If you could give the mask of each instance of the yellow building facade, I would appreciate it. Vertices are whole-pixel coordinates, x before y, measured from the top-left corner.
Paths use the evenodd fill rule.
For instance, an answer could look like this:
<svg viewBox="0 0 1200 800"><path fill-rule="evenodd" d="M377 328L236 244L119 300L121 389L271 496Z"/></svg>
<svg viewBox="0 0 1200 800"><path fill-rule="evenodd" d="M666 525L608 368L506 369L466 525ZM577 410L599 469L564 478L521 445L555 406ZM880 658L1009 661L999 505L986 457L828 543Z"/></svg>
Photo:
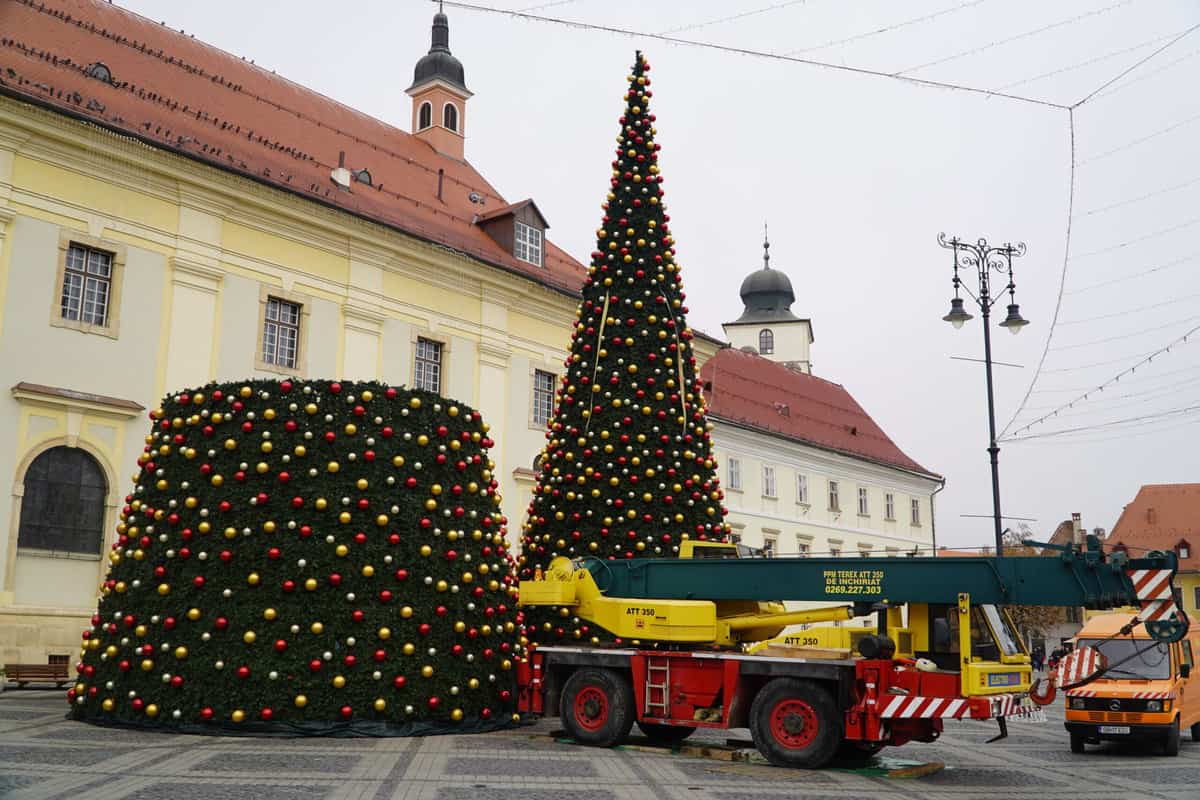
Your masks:
<svg viewBox="0 0 1200 800"><path fill-rule="evenodd" d="M320 201L330 193L318 186L311 199L86 120L7 92L0 100L0 473L6 485L0 493L0 663L37 663L71 654L94 607L119 513L149 424L146 414L165 393L218 380L289 376L378 379L397 385L422 385L479 408L492 428L505 511L512 517L522 513L546 425L538 411L554 393L578 299L569 279L583 269L537 234L537 250L522 250L522 274L452 231L440 238L431 222L454 213L435 210L416 220L432 232L423 236ZM415 126L420 105L439 99L438 115L413 135L369 121L428 155L429 195L441 201L452 191L495 206L503 200L462 161L467 91L449 86L436 19L433 50L419 64L412 89ZM373 199L371 177L333 169L326 184L358 203ZM122 54L113 51L97 103L111 111ZM96 28L145 22L107 4L96 4ZM232 57L212 51L213 74ZM53 52L55 30L47 28L46 52ZM163 28L171 45L183 36ZM363 143L347 135L347 149Z"/></svg>

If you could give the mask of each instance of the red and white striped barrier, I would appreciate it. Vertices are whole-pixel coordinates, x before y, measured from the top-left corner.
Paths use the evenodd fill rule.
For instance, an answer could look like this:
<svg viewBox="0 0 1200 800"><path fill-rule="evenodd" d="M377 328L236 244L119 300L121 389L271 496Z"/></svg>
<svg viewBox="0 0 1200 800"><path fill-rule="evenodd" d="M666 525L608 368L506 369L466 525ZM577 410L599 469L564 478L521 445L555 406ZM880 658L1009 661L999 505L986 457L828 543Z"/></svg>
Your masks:
<svg viewBox="0 0 1200 800"><path fill-rule="evenodd" d="M889 699L880 714L882 718L949 718L961 719L970 717L969 706L966 700L962 698L929 697L917 696L896 696Z"/></svg>
<svg viewBox="0 0 1200 800"><path fill-rule="evenodd" d="M1128 574L1134 585L1136 596L1142 608L1136 618L1145 622L1157 621L1175 618L1179 610L1176 604L1171 581L1173 571L1168 569L1154 569L1152 570L1136 570Z"/></svg>
<svg viewBox="0 0 1200 800"><path fill-rule="evenodd" d="M974 717L967 699L961 698L931 697L920 696L893 696L884 701L880 716L885 719L918 718L969 719ZM983 718L1007 717L1011 718L1036 717L1040 714L1040 710L1024 703L1024 695L1005 694L985 698L988 702L988 710L984 713Z"/></svg>
<svg viewBox="0 0 1200 800"><path fill-rule="evenodd" d="M1025 695L1004 694L989 698L991 702L991 718L1003 717L1009 718L1036 717L1042 714L1040 709L1024 703Z"/></svg>
<svg viewBox="0 0 1200 800"><path fill-rule="evenodd" d="M1092 676L1106 665L1107 660L1101 652L1095 648L1088 646L1082 646L1063 656L1057 667L1056 682L1059 688L1078 683Z"/></svg>

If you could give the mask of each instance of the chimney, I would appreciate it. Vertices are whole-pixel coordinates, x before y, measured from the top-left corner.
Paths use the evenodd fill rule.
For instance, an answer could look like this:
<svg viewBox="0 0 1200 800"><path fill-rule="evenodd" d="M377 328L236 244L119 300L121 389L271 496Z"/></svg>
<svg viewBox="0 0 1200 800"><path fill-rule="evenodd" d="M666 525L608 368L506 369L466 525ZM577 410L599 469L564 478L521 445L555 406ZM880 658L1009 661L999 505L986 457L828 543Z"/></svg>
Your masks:
<svg viewBox="0 0 1200 800"><path fill-rule="evenodd" d="M1081 514L1078 512L1074 512L1071 517L1072 529L1072 540L1075 545L1083 545L1083 528L1081 522Z"/></svg>

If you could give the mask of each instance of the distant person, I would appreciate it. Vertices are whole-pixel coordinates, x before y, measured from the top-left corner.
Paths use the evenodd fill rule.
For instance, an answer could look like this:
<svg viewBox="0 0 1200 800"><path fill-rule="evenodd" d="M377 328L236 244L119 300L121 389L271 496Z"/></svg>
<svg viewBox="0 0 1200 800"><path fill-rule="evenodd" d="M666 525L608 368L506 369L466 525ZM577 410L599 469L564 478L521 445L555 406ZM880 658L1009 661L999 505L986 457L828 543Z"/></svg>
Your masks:
<svg viewBox="0 0 1200 800"><path fill-rule="evenodd" d="M1044 648L1039 646L1034 648L1031 658L1032 664L1035 671L1040 672L1042 671L1045 661L1045 655Z"/></svg>

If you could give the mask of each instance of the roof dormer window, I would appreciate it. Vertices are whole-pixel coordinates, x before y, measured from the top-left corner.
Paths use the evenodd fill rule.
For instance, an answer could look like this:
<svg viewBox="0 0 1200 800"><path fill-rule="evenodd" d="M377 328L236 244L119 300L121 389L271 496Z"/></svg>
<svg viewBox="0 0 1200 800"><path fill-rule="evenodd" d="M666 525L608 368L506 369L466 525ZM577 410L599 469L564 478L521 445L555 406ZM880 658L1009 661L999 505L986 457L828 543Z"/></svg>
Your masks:
<svg viewBox="0 0 1200 800"><path fill-rule="evenodd" d="M102 62L94 62L87 67L84 71L87 76L100 81L108 83L112 83L112 74L110 68Z"/></svg>
<svg viewBox="0 0 1200 800"><path fill-rule="evenodd" d="M1176 552L1179 559L1188 559L1190 556L1190 545L1188 541L1184 540L1180 540L1175 547Z"/></svg>
<svg viewBox="0 0 1200 800"><path fill-rule="evenodd" d="M515 220L514 256L521 260L539 267L543 266L543 234L541 230L525 223Z"/></svg>

